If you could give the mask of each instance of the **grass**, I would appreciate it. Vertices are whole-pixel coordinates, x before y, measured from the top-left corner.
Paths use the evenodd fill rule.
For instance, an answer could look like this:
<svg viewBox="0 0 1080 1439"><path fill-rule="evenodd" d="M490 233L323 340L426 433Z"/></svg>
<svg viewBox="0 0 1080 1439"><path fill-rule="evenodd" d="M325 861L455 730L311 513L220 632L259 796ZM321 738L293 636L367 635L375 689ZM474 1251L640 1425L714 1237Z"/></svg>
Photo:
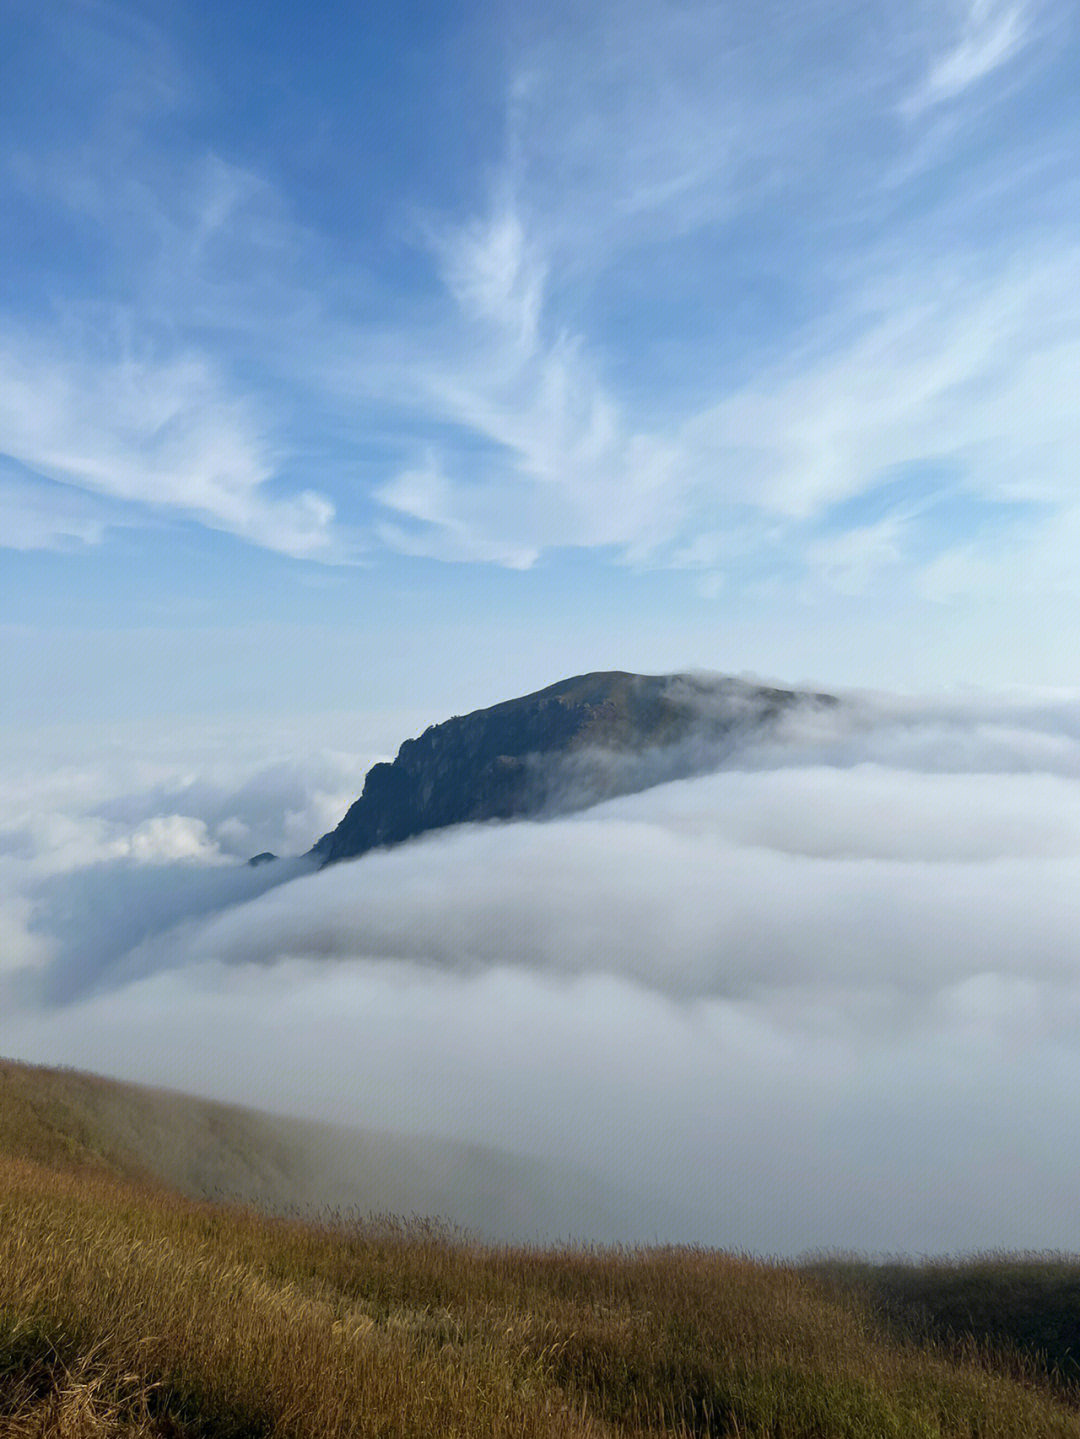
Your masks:
<svg viewBox="0 0 1080 1439"><path fill-rule="evenodd" d="M1015 1349L940 1340L886 1326L861 1274L819 1273L698 1249L539 1249L484 1246L431 1224L339 1217L306 1223L191 1199L96 1155L92 1118L73 1152L57 1134L42 1155L38 1119L25 1106L19 1123L0 1121L7 1152L0 1153L0 1435L17 1439L157 1436L161 1439L337 1439L347 1437L563 1436L726 1435L759 1439L1080 1437L1080 1415L1067 1388Z"/></svg>
<svg viewBox="0 0 1080 1439"><path fill-rule="evenodd" d="M963 1345L972 1339L1023 1353L1065 1393L1080 1387L1080 1260L1075 1256L1040 1253L1023 1254L983 1253L960 1259L930 1259L917 1263L872 1264L855 1260L823 1260L807 1270L836 1291L859 1295L891 1332L944 1345Z"/></svg>
<svg viewBox="0 0 1080 1439"><path fill-rule="evenodd" d="M273 1120L254 1112L73 1071L26 1065L0 1059L0 1154L143 1179L156 1178L200 1198L200 1181L242 1184L253 1166L283 1168L297 1161Z"/></svg>

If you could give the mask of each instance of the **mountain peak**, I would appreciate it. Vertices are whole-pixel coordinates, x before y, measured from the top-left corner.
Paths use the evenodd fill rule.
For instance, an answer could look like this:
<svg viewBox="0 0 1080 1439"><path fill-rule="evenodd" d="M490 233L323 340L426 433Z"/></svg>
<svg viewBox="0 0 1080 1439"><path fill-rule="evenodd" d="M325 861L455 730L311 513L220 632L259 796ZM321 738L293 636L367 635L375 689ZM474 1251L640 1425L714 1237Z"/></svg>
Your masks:
<svg viewBox="0 0 1080 1439"><path fill-rule="evenodd" d="M762 734L797 703L836 704L832 696L768 687L727 676L694 674L641 675L622 671L599 671L567 678L540 690L437 724L402 744L394 761L370 768L362 792L336 828L322 837L311 852L323 865L359 856L374 848L391 846L425 833L461 823L536 817L580 809L600 800L719 767L741 739Z"/></svg>

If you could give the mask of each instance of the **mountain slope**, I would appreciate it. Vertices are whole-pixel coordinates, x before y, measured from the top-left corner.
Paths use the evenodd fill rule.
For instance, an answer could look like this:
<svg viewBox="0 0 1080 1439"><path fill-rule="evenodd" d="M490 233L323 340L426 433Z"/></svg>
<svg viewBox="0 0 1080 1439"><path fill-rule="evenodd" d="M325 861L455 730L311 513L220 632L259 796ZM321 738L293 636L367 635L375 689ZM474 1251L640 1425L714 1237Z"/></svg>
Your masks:
<svg viewBox="0 0 1080 1439"><path fill-rule="evenodd" d="M586 1172L475 1144L307 1122L70 1070L51 1069L0 1059L0 1156L159 1185L193 1199L226 1198L251 1204L267 1212L331 1209L430 1216L488 1239L521 1240L585 1233L619 1236L632 1230L636 1217L630 1201Z"/></svg>
<svg viewBox="0 0 1080 1439"><path fill-rule="evenodd" d="M530 694L432 726L418 738L403 742L393 763L376 764L367 774L363 791L337 827L319 840L311 852L324 864L355 857L377 847L393 845L423 833L458 823L527 817L583 807L598 800L717 767L741 739L762 735L796 705L835 705L834 697L756 685L726 676L642 675L613 671L576 676Z"/></svg>

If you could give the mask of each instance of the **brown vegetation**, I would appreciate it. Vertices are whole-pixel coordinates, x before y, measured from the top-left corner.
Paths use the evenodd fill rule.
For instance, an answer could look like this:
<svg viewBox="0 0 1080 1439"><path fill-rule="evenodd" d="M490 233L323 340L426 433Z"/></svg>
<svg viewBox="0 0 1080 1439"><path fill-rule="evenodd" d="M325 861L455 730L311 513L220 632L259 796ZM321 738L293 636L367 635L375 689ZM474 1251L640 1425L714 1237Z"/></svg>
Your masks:
<svg viewBox="0 0 1080 1439"><path fill-rule="evenodd" d="M965 1354L885 1335L864 1303L791 1267L692 1249L550 1250L485 1247L427 1224L387 1221L299 1223L236 1207L193 1201L104 1164L64 1156L62 1142L51 1156L0 1155L0 1435L21 1439L157 1436L172 1439L335 1439L339 1436L597 1436L658 1434L756 1436L760 1439L881 1439L885 1436L1080 1436L1077 1412L1037 1369L969 1347ZM8 1124L9 1150L25 1145Z"/></svg>
<svg viewBox="0 0 1080 1439"><path fill-rule="evenodd" d="M997 1373L975 1353L963 1361L882 1337L852 1302L826 1298L799 1272L713 1253L681 1250L557 1252L481 1248L426 1227L306 1225L186 1200L107 1175L3 1158L0 1171L0 1432L16 1434L229 1436L462 1435L593 1435L659 1432L765 1435L1080 1435L1075 1414L1025 1372Z"/></svg>

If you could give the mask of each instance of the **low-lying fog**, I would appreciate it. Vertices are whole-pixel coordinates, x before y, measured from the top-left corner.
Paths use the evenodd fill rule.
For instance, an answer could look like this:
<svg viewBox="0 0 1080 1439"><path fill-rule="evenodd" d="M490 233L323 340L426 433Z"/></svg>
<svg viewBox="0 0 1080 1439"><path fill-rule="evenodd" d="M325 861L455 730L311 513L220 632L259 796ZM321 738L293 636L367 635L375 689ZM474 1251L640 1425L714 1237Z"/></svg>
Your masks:
<svg viewBox="0 0 1080 1439"><path fill-rule="evenodd" d="M582 1237L688 1240L775 1254L827 1248L920 1252L997 1247L1078 1247L1080 1103L1080 698L899 700L865 696L791 720L769 743L748 744L723 773L667 784L560 820L460 829L314 873L299 859L251 870L237 859L265 848L297 855L339 818L369 765L419 726L357 721L328 739L314 724L265 732L257 748L236 733L125 741L73 763L45 738L8 744L0 782L0 1054L87 1068L326 1120L471 1141L591 1168L631 1202L611 1231Z"/></svg>

